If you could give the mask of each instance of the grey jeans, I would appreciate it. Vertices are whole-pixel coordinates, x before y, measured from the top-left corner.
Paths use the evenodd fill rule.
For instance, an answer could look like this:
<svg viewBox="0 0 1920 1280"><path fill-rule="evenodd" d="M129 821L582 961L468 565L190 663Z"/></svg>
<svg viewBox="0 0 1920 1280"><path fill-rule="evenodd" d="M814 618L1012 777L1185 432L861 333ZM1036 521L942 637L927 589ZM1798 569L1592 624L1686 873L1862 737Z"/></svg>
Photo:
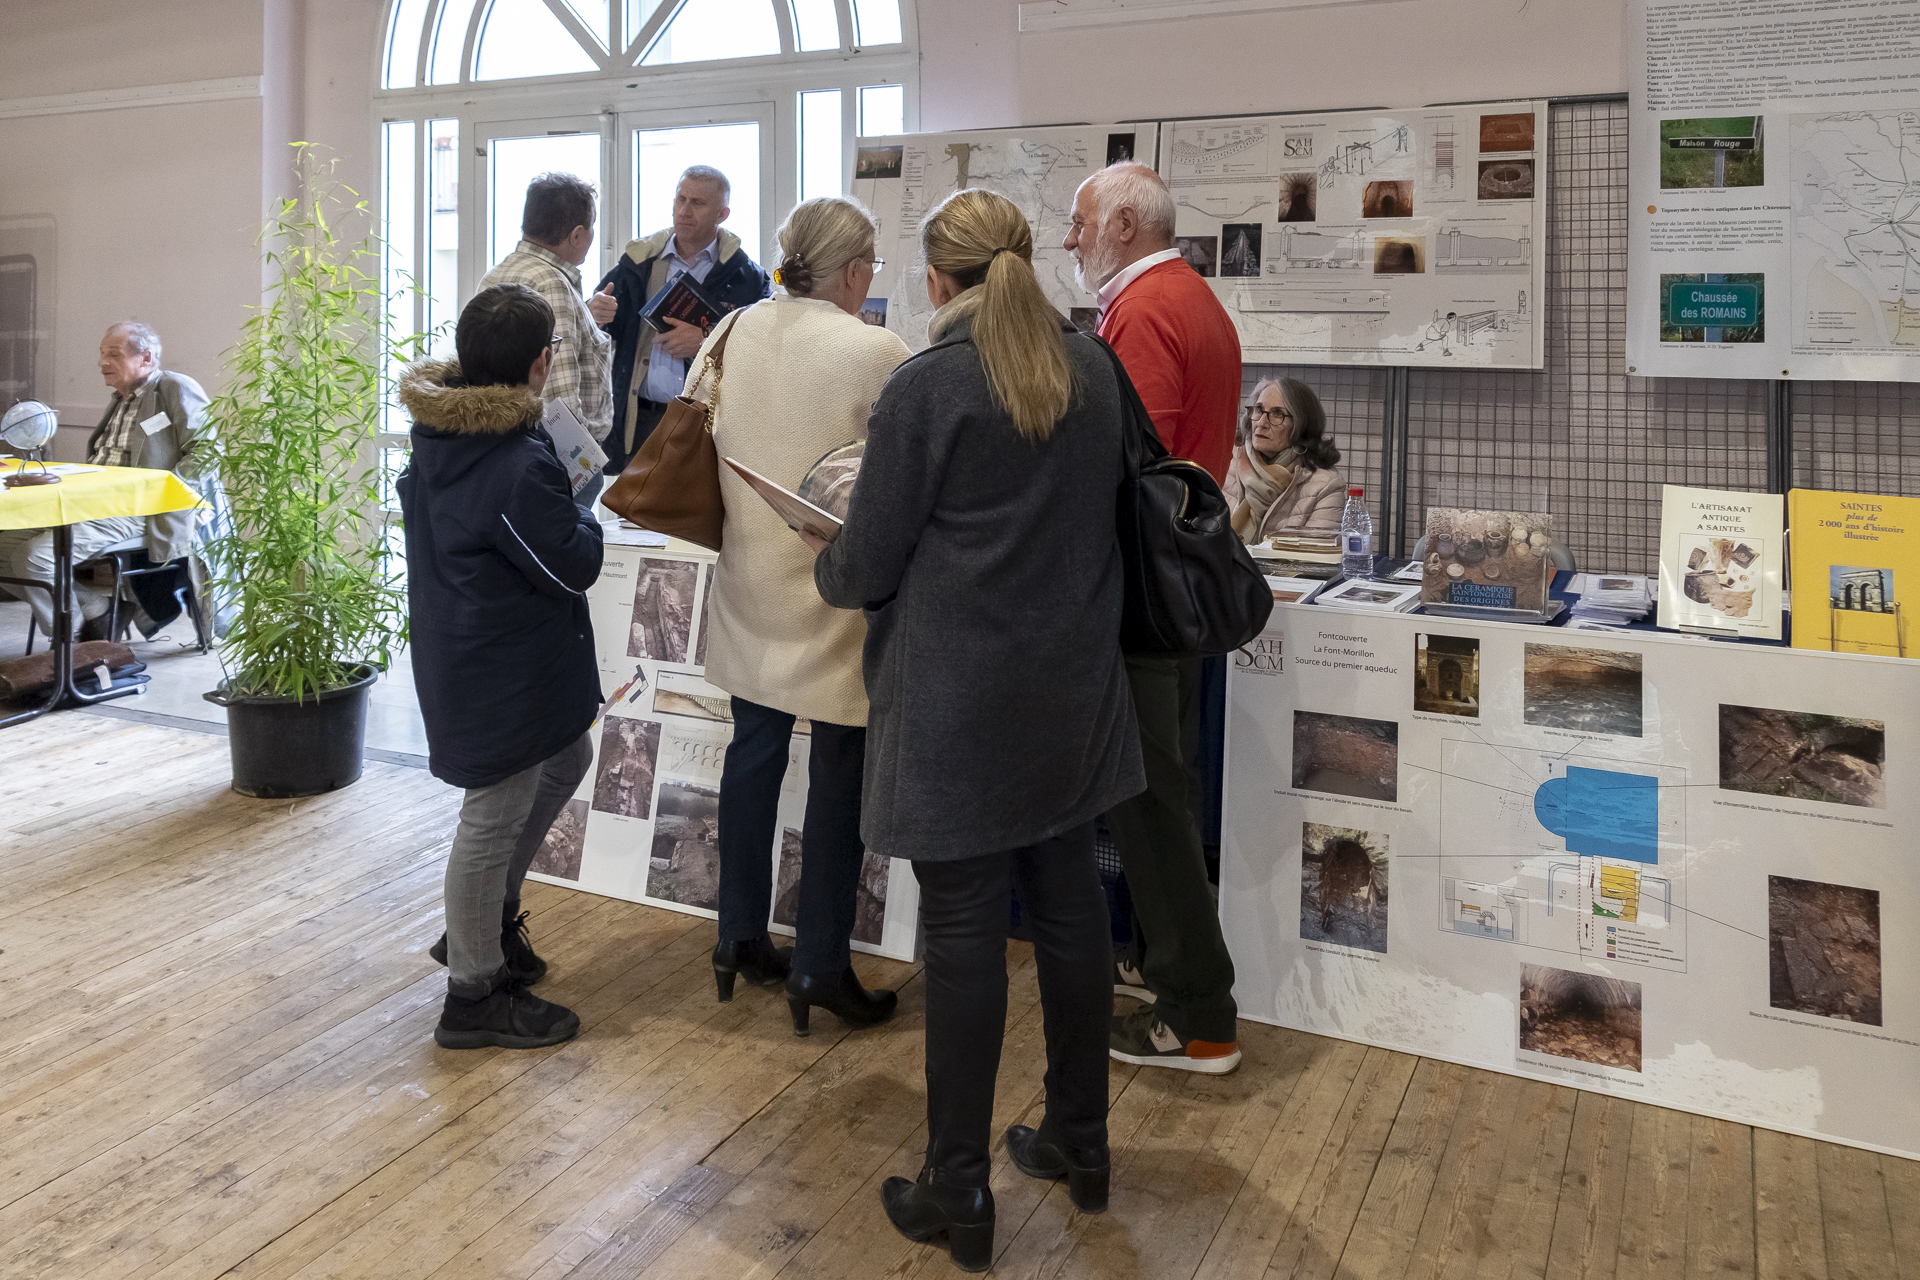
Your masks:
<svg viewBox="0 0 1920 1280"><path fill-rule="evenodd" d="M45 529L0 530L0 575L51 582L53 574L53 532ZM145 522L141 517L115 517L77 523L72 526L73 563L76 567L109 547L144 536ZM42 589L0 583L0 592L28 601L42 632L50 636L53 629L52 593ZM93 587L91 582L75 578L75 622L105 615L111 602L108 594Z"/></svg>
<svg viewBox="0 0 1920 1280"><path fill-rule="evenodd" d="M491 979L505 963L501 945L503 903L520 899L523 880L551 825L584 776L592 758L591 738L584 735L546 760L491 786L466 790L447 868L444 891L450 992L472 999L488 994Z"/></svg>

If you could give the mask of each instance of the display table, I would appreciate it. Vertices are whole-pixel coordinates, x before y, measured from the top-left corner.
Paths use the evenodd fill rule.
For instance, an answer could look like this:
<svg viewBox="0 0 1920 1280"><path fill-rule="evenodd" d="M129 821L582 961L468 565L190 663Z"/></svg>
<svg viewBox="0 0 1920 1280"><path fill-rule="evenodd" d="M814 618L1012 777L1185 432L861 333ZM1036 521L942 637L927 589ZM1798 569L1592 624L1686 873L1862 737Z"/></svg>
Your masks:
<svg viewBox="0 0 1920 1280"><path fill-rule="evenodd" d="M1898 1154L1920 1155L1920 866L1913 833L1920 806L1920 662L1698 640L1669 633L1610 634L1281 604L1264 634L1230 663L1220 907L1243 1017Z"/></svg>
<svg viewBox="0 0 1920 1280"><path fill-rule="evenodd" d="M116 517L142 517L201 506L200 498L170 471L105 466L87 472L63 475L60 483L0 489L0 529L51 529L53 541L53 581L47 582L6 578L1 581L47 589L52 594L54 626L49 645L54 658L55 682L45 703L0 720L0 728L32 720L65 703L90 704L138 692L144 682L86 692L75 685L72 657L73 644L72 591L72 525L85 521ZM22 465L14 459L0 465L0 475L13 475Z"/></svg>
<svg viewBox="0 0 1920 1280"><path fill-rule="evenodd" d="M604 566L588 597L607 708L592 730L595 761L532 866L533 878L710 918L716 918L718 790L724 756L733 735L730 696L705 681L707 604L716 554L677 540L659 546L655 535L608 525ZM917 929L918 887L907 863L868 852L861 879L852 945L855 950L912 960ZM790 751L767 868L774 885L773 931L792 935L807 787L808 725L800 720Z"/></svg>

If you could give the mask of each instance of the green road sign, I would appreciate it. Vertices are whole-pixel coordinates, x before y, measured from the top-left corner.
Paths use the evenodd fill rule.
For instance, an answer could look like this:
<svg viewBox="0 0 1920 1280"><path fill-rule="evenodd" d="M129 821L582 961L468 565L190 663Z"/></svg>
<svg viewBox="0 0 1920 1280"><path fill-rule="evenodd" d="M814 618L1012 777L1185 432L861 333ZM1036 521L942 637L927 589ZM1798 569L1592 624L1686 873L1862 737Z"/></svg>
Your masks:
<svg viewBox="0 0 1920 1280"><path fill-rule="evenodd" d="M1667 287L1668 324L1682 327L1711 326L1741 328L1756 326L1759 322L1761 286L1755 282L1719 283L1690 281L1669 283Z"/></svg>
<svg viewBox="0 0 1920 1280"><path fill-rule="evenodd" d="M1679 150L1742 151L1757 150L1757 139L1750 137L1684 137L1667 139L1668 149Z"/></svg>

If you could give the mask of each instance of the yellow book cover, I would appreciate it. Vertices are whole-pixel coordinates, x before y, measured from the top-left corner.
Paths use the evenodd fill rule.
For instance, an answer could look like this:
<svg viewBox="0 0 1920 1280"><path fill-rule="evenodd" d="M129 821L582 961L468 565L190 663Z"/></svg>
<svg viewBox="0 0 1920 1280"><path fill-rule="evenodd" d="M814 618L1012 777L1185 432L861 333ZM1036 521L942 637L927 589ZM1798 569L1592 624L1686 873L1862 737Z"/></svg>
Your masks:
<svg viewBox="0 0 1920 1280"><path fill-rule="evenodd" d="M1916 656L1913 603L1920 600L1920 499L1794 489L1788 497L1792 635L1793 647L1892 656Z"/></svg>

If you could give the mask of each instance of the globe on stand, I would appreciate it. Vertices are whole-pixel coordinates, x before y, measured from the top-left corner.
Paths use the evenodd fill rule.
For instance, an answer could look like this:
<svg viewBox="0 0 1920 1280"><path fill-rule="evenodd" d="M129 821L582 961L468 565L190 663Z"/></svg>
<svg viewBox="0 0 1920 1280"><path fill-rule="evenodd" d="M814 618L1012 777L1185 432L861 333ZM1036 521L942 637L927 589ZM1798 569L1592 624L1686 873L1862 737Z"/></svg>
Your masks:
<svg viewBox="0 0 1920 1280"><path fill-rule="evenodd" d="M57 415L47 406L37 401L22 401L9 408L0 417L0 441L22 454L30 454L40 449L53 439L58 427ZM24 459L18 471L4 480L6 488L59 483L61 478L47 471L45 462L41 459L39 472L27 472Z"/></svg>

